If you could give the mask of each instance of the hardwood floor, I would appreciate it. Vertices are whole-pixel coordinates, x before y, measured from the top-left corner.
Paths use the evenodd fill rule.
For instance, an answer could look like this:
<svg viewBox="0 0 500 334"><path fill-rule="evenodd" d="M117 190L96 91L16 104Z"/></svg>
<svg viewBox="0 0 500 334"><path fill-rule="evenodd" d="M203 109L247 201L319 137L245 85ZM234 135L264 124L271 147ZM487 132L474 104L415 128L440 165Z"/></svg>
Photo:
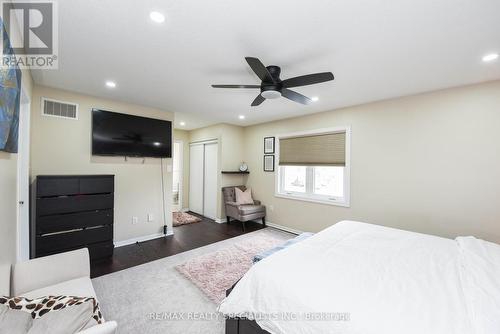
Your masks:
<svg viewBox="0 0 500 334"><path fill-rule="evenodd" d="M219 224L210 219L200 217L204 219L199 223L185 225L174 228L174 235L126 246L115 248L113 257L108 259L97 262L91 264L91 277L93 278L135 266L176 254L213 243L258 230L263 228L263 225L253 222L246 222L246 233L243 232L241 223L236 221L229 223Z"/></svg>

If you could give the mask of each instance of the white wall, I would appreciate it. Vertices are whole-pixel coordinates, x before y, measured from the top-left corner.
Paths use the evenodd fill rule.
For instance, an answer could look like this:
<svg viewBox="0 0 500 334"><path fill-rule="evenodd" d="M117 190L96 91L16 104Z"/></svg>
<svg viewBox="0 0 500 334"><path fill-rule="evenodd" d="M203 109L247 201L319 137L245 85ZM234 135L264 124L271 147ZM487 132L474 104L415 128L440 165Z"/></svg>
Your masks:
<svg viewBox="0 0 500 334"><path fill-rule="evenodd" d="M165 218L170 231L172 226L171 217L172 189L172 173L167 173L167 166L172 164L171 159L164 159L163 169L165 184L165 204L162 203L161 170L160 159L146 158L144 165L141 159L125 159L121 157L92 157L91 152L91 108L99 108L111 111L167 120L173 120L173 113L141 106L123 103L40 86L35 86L33 93L32 111L31 164L31 175L33 180L37 175L52 174L115 174L115 215L114 236L115 242L161 233ZM41 116L41 97L50 98L79 104L79 120L68 120L51 117ZM154 217L154 222L147 222L147 213L152 213ZM132 224L132 216L139 217L139 224ZM164 204L166 214L162 211Z"/></svg>
<svg viewBox="0 0 500 334"><path fill-rule="evenodd" d="M319 231L341 220L351 219L449 237L460 235L473 235L500 243L500 81L493 82L369 104L258 125L244 128L245 158L251 171L248 182L255 194L268 208L268 221L302 231ZM263 137L285 133L337 126L352 126L351 208L346 208L274 197L275 173L263 173Z"/></svg>
<svg viewBox="0 0 500 334"><path fill-rule="evenodd" d="M16 250L16 242L17 236L16 232L17 212L17 206L16 202L17 198L17 154L13 154L2 152L0 152L0 224L1 228L0 239L0 264L5 263L10 263L15 262Z"/></svg>
<svg viewBox="0 0 500 334"><path fill-rule="evenodd" d="M218 207L217 214L217 219L225 219L224 206L220 189L225 186L241 185L246 183L246 176L222 174L220 172L224 170L237 170L244 159L244 132L242 127L226 124L219 124L190 131L190 142L202 141L204 140L217 139L219 144L218 152L219 156L218 186L219 192L217 198Z"/></svg>
<svg viewBox="0 0 500 334"><path fill-rule="evenodd" d="M0 265L13 263L16 259L17 239L17 177L18 159L17 154L13 154L4 152L0 152ZM22 69L22 85L28 98L31 98L33 81L29 70ZM20 34L15 35L20 36Z"/></svg>

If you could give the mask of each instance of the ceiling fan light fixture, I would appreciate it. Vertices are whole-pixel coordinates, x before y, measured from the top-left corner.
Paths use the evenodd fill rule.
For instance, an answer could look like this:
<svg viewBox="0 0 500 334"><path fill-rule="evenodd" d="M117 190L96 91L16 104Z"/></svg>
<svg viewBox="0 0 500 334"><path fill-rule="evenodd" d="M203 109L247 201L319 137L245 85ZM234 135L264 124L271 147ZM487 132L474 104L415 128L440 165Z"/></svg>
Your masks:
<svg viewBox="0 0 500 334"><path fill-rule="evenodd" d="M251 104L252 107L260 106L266 99L276 99L282 96L289 100L305 105L310 104L313 100L289 88L307 86L334 80L334 75L330 72L325 72L309 74L281 80L280 77L281 71L280 67L275 65L265 66L258 58L252 57L245 57L245 59L252 70L261 81L261 85L237 85L233 84L225 85L212 85L213 88L245 88L256 89L260 88L261 92L255 98Z"/></svg>
<svg viewBox="0 0 500 334"><path fill-rule="evenodd" d="M261 96L265 98L266 99L274 99L278 98L282 96L281 92L274 90L266 90L261 93Z"/></svg>

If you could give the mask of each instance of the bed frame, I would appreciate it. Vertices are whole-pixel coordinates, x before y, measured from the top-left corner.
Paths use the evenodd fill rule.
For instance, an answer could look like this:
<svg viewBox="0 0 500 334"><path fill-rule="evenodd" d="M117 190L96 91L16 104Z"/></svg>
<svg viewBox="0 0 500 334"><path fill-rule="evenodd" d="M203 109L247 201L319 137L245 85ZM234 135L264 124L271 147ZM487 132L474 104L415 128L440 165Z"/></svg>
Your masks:
<svg viewBox="0 0 500 334"><path fill-rule="evenodd" d="M257 324L255 320L250 320L246 318L227 318L226 321L226 326L225 333L228 334L271 334L264 330ZM239 282L236 282L230 289L226 291L226 296L230 296L229 295L235 286Z"/></svg>

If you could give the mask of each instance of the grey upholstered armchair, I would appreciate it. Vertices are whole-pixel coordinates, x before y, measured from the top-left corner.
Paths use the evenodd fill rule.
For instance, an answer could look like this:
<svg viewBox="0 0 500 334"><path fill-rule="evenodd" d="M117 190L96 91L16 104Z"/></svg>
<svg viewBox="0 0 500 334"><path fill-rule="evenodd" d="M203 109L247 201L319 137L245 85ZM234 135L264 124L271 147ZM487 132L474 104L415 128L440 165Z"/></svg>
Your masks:
<svg viewBox="0 0 500 334"><path fill-rule="evenodd" d="M245 186L231 186L222 188L223 195L225 206L225 210L227 218L227 223L230 223L231 218L235 219L242 222L244 232L246 229L245 222L251 220L262 219L263 226L265 226L266 207L262 205L260 201L254 200L254 204L245 204L241 205L236 202L235 188L237 187L243 191L247 190Z"/></svg>

